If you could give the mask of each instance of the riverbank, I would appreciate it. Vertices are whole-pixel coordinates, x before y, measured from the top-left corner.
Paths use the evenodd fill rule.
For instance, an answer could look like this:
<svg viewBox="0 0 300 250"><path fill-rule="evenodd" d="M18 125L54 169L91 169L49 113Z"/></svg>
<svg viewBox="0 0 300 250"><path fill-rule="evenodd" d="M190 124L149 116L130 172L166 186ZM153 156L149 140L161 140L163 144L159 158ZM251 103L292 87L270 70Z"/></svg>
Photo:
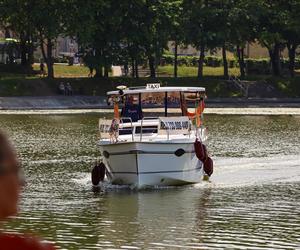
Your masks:
<svg viewBox="0 0 300 250"><path fill-rule="evenodd" d="M25 96L21 97L0 97L0 110L18 110L59 109L111 109L111 107L107 105L106 98L105 96L48 96L36 97ZM300 108L300 98L207 98L206 103L207 107L212 108L280 108Z"/></svg>
<svg viewBox="0 0 300 250"><path fill-rule="evenodd" d="M107 105L106 101L106 97L102 96L45 96L43 97L0 97L0 113L5 114L64 114L87 113L103 113L112 112L112 107ZM211 98L206 100L206 106L205 113L210 114L238 114L261 115L300 115L300 98L285 98L281 99L275 98L259 98L254 99L238 98ZM158 108L154 110L161 113L164 109ZM171 112L175 112L175 110L170 110Z"/></svg>
<svg viewBox="0 0 300 250"><path fill-rule="evenodd" d="M161 77L153 78L145 77L136 79L128 77L91 78L83 77L63 77L51 79L42 77L11 74L0 74L0 96L4 97L25 96L59 96L58 88L60 84L71 84L74 95L97 96L105 96L107 91L114 89L119 85L125 85L129 87L145 86L148 83L159 83L163 86L184 86L205 87L208 98L230 98L243 97L244 93L233 81L229 81L220 76L205 76L200 79L196 77L180 77L176 78L170 77ZM248 76L243 82L244 86L248 86L248 98L300 98L300 75L293 78L262 76Z"/></svg>

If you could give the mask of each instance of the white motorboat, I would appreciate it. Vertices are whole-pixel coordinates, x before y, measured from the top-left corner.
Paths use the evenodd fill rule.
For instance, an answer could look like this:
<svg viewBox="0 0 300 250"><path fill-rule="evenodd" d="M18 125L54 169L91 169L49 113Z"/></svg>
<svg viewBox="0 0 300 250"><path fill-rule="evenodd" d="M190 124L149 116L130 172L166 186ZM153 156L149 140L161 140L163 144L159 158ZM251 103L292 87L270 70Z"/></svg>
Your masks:
<svg viewBox="0 0 300 250"><path fill-rule="evenodd" d="M211 176L213 167L212 160L207 154L204 144L207 138L206 130L203 124L203 116L205 93L205 89L200 87L162 87L158 84L147 84L147 87L133 88L124 88L114 91L108 92L108 102L114 105L114 120L99 119L99 132L100 136L99 145L103 163L95 167L92 172L93 185L97 185L102 177L101 171L105 166L107 179L113 184L130 185L140 188L151 186L163 186L191 184L200 182L204 176ZM162 107L164 115L153 116L157 111L161 111ZM119 113L119 108L123 109Z"/></svg>

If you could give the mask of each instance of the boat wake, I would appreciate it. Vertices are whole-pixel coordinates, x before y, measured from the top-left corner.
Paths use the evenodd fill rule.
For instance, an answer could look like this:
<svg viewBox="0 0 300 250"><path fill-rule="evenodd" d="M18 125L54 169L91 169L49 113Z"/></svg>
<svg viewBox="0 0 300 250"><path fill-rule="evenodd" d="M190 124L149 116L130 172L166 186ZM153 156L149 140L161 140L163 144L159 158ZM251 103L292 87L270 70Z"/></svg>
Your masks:
<svg viewBox="0 0 300 250"><path fill-rule="evenodd" d="M299 156L293 155L284 155L282 156L256 158L214 158L215 166L215 172L211 178L211 185L218 187L230 187L252 185L258 185L285 182L300 182L300 161Z"/></svg>
<svg viewBox="0 0 300 250"><path fill-rule="evenodd" d="M285 156L266 157L258 158L230 158L216 157L214 158L215 170L209 181L203 181L194 185L184 186L184 188L227 188L244 186L261 185L286 182L300 182L300 161L299 156L293 155L289 155ZM136 187L131 185L113 185L106 179L96 187L103 191L132 190L136 190ZM79 185L90 188L92 186L90 173L78 173L76 178L71 180ZM161 190L183 188L183 186L153 186L144 188L143 190Z"/></svg>

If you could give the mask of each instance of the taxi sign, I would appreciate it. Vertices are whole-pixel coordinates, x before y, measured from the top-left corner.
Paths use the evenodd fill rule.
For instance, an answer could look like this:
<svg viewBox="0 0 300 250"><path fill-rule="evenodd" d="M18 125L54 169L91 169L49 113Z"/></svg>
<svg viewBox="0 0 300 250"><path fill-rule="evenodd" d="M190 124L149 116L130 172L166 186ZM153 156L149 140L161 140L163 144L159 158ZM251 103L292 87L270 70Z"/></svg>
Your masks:
<svg viewBox="0 0 300 250"><path fill-rule="evenodd" d="M160 87L160 83L150 83L146 85L146 89L159 89Z"/></svg>

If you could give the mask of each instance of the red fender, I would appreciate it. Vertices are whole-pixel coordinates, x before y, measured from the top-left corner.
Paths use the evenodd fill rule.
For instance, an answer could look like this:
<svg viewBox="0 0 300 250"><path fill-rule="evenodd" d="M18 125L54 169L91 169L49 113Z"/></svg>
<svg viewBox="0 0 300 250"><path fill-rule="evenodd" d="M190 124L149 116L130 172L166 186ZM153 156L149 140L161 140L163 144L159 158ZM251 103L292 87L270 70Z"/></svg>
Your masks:
<svg viewBox="0 0 300 250"><path fill-rule="evenodd" d="M209 176L211 176L213 173L213 160L209 157L207 157L206 161L204 163L204 172Z"/></svg>
<svg viewBox="0 0 300 250"><path fill-rule="evenodd" d="M195 151L197 157L200 161L205 162L205 160L206 160L208 156L207 153L206 146L200 142L198 138L197 138L194 143L194 147Z"/></svg>
<svg viewBox="0 0 300 250"><path fill-rule="evenodd" d="M11 250L54 250L57 248L53 245L48 243L44 243L39 239L35 237L29 235L25 235L19 234L21 235L10 233L0 233L0 249Z"/></svg>
<svg viewBox="0 0 300 250"><path fill-rule="evenodd" d="M104 163L100 163L100 164L95 165L92 170L91 174L92 184L94 185L98 185L100 181L103 181L105 176L106 171L106 167L105 167Z"/></svg>

